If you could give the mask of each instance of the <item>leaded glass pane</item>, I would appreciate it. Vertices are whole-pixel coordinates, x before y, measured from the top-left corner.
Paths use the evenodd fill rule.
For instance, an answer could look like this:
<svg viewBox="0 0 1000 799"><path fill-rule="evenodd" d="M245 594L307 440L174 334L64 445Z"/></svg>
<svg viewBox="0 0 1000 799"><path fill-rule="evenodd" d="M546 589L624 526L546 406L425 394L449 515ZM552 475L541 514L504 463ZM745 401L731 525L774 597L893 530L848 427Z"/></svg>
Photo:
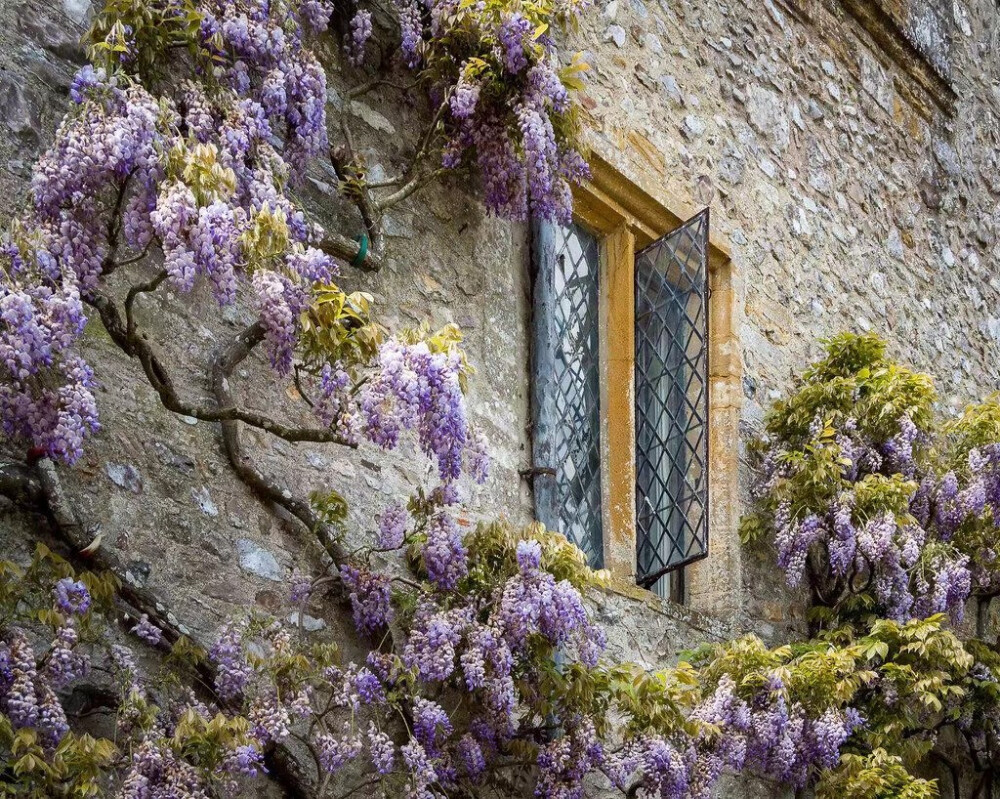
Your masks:
<svg viewBox="0 0 1000 799"><path fill-rule="evenodd" d="M535 410L534 479L537 518L547 526L560 531L585 552L594 567L602 563L598 295L599 252L596 237L576 225L565 227L539 223L535 231L535 256L538 267L534 306L536 317L534 401Z"/></svg>
<svg viewBox="0 0 1000 799"><path fill-rule="evenodd" d="M708 328L707 248L709 219L707 210L637 254L635 269L635 392L637 480L637 567L639 584L665 594L667 580L664 575L707 554L708 448L707 332Z"/></svg>

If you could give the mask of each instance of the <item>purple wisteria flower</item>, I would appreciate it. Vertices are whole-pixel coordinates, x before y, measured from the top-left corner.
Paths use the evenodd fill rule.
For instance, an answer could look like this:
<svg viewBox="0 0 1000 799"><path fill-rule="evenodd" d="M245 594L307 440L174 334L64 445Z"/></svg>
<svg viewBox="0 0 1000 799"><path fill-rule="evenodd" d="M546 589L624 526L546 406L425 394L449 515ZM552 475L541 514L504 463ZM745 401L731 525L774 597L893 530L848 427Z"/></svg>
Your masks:
<svg viewBox="0 0 1000 799"><path fill-rule="evenodd" d="M426 604L419 607L410 635L403 652L403 660L407 667L415 669L419 678L427 682L443 681L451 675L455 667L456 649L471 621L471 608L457 608L453 610L438 610Z"/></svg>
<svg viewBox="0 0 1000 799"><path fill-rule="evenodd" d="M378 369L362 391L361 408L367 438L387 450L396 447L404 430L416 430L421 450L436 461L441 480L447 485L457 480L462 472L463 456L479 457L478 453L468 450L473 437L468 421L466 405L461 385L461 377L464 368L459 351L432 352L426 342L411 344L390 340L381 346L378 356Z"/></svg>
<svg viewBox="0 0 1000 799"><path fill-rule="evenodd" d="M352 734L347 730L343 738L339 738L327 733L322 733L316 737L316 742L319 753L319 760L322 767L327 773L335 773L360 754L362 749L362 742L360 737Z"/></svg>
<svg viewBox="0 0 1000 799"><path fill-rule="evenodd" d="M57 582L53 591L58 608L64 612L76 615L83 615L91 606L91 595L84 583L68 578L63 578Z"/></svg>
<svg viewBox="0 0 1000 799"><path fill-rule="evenodd" d="M367 42L373 31L371 11L360 9L355 14L350 23L350 35L345 43L345 48L350 63L355 66L359 66L364 62L365 49Z"/></svg>
<svg viewBox="0 0 1000 799"><path fill-rule="evenodd" d="M149 621L148 614L142 614L138 623L132 628L131 632L152 646L159 646L163 639L163 634L162 630Z"/></svg>
<svg viewBox="0 0 1000 799"><path fill-rule="evenodd" d="M389 736L375 728L374 723L370 723L367 733L370 757L375 770L381 775L386 775L392 772L395 759L395 747Z"/></svg>
<svg viewBox="0 0 1000 799"><path fill-rule="evenodd" d="M384 509L378 519L378 526L377 545L379 549L394 550L399 548L403 545L409 520L409 515L405 506L400 503L394 503Z"/></svg>
<svg viewBox="0 0 1000 799"><path fill-rule="evenodd" d="M385 628L393 618L391 599L390 582L387 576L349 565L343 565L340 570L341 578L349 591L354 624L357 630L364 635L372 635Z"/></svg>
<svg viewBox="0 0 1000 799"><path fill-rule="evenodd" d="M413 734L429 754L434 755L438 752L443 739L451 735L453 728L451 721L446 712L439 704L418 696L413 703Z"/></svg>
<svg viewBox="0 0 1000 799"><path fill-rule="evenodd" d="M243 626L234 622L226 622L209 654L217 669L215 684L216 690L221 698L225 700L235 699L244 691L252 673L252 668L246 660L243 651Z"/></svg>
<svg viewBox="0 0 1000 799"><path fill-rule="evenodd" d="M37 676L35 654L24 632L18 628L13 628L8 635L8 666L11 677L11 682L4 699L7 714L14 728L34 727L38 724L40 712L39 698L35 687Z"/></svg>
<svg viewBox="0 0 1000 799"><path fill-rule="evenodd" d="M264 755L258 748L252 745L240 745L233 750L227 759L224 767L226 771L252 777L268 773L264 765Z"/></svg>
<svg viewBox="0 0 1000 799"><path fill-rule="evenodd" d="M290 579L289 602L294 605L298 605L309 601L313 588L313 583L312 578L307 575L295 570Z"/></svg>
<svg viewBox="0 0 1000 799"><path fill-rule="evenodd" d="M442 590L452 590L466 574L468 569L467 560L467 552L462 535L455 520L446 512L439 512L428 522L427 541L423 548L422 553L429 579Z"/></svg>
<svg viewBox="0 0 1000 799"><path fill-rule="evenodd" d="M88 656L77 652L76 647L79 641L79 636L72 623L68 623L58 628L55 639L52 643L45 665L45 675L50 683L55 688L61 688L73 681L85 676L89 672L90 661Z"/></svg>

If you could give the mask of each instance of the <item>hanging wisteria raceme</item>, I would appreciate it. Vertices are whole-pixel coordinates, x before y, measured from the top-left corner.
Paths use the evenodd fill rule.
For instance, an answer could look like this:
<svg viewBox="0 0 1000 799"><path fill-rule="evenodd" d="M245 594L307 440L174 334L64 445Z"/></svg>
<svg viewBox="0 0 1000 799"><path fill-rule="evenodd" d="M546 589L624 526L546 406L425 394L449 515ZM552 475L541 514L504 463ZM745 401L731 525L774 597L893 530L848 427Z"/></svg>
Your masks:
<svg viewBox="0 0 1000 799"><path fill-rule="evenodd" d="M454 345L436 346L433 340L412 343L390 340L380 348L376 372L362 389L359 403L364 435L375 444L387 449L396 448L403 432L409 430L416 432L420 448L436 462L447 500L455 500L454 483L465 472L483 483L488 473L488 460L480 434L470 428L461 380L468 371L461 353ZM439 533L437 539L447 534Z"/></svg>
<svg viewBox="0 0 1000 799"><path fill-rule="evenodd" d="M447 105L447 140L444 145L443 164L447 169L473 164L480 173L487 210L507 219L522 220L530 216L568 223L572 214L571 187L589 176L588 168L577 147L569 89L580 85L580 77L587 67L579 58L561 70L550 28L555 24L575 21L589 3L563 0L523 6L492 3L468 4L447 0L425 2L431 22L425 31L417 4L397 1L404 64L428 77L431 100Z"/></svg>

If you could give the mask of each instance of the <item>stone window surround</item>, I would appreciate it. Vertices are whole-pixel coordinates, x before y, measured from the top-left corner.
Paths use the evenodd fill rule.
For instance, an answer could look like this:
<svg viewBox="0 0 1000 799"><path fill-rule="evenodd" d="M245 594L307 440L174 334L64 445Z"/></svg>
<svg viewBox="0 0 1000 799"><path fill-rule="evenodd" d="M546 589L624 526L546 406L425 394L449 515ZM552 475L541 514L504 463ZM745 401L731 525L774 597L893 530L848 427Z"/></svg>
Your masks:
<svg viewBox="0 0 1000 799"><path fill-rule="evenodd" d="M574 220L600 238L600 298L601 423L603 562L611 577L610 588L633 598L636 594L636 474L634 397L634 253L680 225L700 209L659 192L656 198L595 152L588 159L593 177L574 191ZM737 334L733 266L728 243L713 229L709 240L709 556L684 568L687 600L692 609L726 616L738 610L742 585L738 531L739 509L738 463L742 365Z"/></svg>

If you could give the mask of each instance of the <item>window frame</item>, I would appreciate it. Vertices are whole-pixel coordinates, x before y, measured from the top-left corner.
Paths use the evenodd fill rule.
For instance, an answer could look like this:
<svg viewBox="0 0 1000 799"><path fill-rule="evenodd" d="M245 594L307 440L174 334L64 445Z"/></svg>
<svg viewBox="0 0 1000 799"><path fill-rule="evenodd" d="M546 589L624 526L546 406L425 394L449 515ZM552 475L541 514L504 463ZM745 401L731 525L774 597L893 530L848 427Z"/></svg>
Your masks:
<svg viewBox="0 0 1000 799"><path fill-rule="evenodd" d="M532 260L536 266L534 274L532 334L532 358L533 362L531 396L534 437L532 450L534 507L537 520L562 532L569 540L574 540L573 531L564 525L562 503L567 501L566 493L572 493L571 486L559 486L564 459L573 462L576 471L580 466L568 451L561 451L561 433L557 428L566 423L566 403L570 400L563 392L564 385L580 388L579 370L559 367L566 359L560 353L568 330L559 323L566 323L567 302L572 320L582 323L573 306L585 304L590 322L586 338L593 341L594 347L582 346L598 365L601 359L599 306L600 254L600 238L574 224L587 241L579 238L577 233L551 223L534 221L531 233ZM587 438L586 454L597 456L597 480L589 479L587 484L596 489L598 512L603 526L603 504L605 497L602 477L600 368L593 370L596 391L588 392L583 386L583 394L597 401L594 418L587 412L586 419L595 423ZM580 247L580 257L587 262L588 273L593 281L593 295L588 289L582 303L574 302L574 297L560 292L559 282L567 289L566 275L559 275L562 257L569 257L577 269L579 260L565 250L574 237ZM603 530L596 546L588 547L579 540L574 541L585 553L593 568L603 568ZM586 404L586 397L577 394L574 398ZM593 251L593 264L587 255ZM581 410L578 403L572 409ZM560 398L564 409L560 411Z"/></svg>
<svg viewBox="0 0 1000 799"><path fill-rule="evenodd" d="M594 234L599 240L600 266L598 285L600 382L602 519L603 564L620 590L637 591L636 508L635 373L635 254L700 211L660 191L655 194L630 179L597 153L590 153L591 179L574 189L574 222ZM736 291L729 246L714 228L710 231L708 261L709 303L708 327L709 483L708 495L709 556L684 568L684 577L677 582L691 607L720 614L739 610L742 578L738 533L739 507L739 420L742 401L742 365L736 327ZM675 586L670 598L680 598Z"/></svg>

